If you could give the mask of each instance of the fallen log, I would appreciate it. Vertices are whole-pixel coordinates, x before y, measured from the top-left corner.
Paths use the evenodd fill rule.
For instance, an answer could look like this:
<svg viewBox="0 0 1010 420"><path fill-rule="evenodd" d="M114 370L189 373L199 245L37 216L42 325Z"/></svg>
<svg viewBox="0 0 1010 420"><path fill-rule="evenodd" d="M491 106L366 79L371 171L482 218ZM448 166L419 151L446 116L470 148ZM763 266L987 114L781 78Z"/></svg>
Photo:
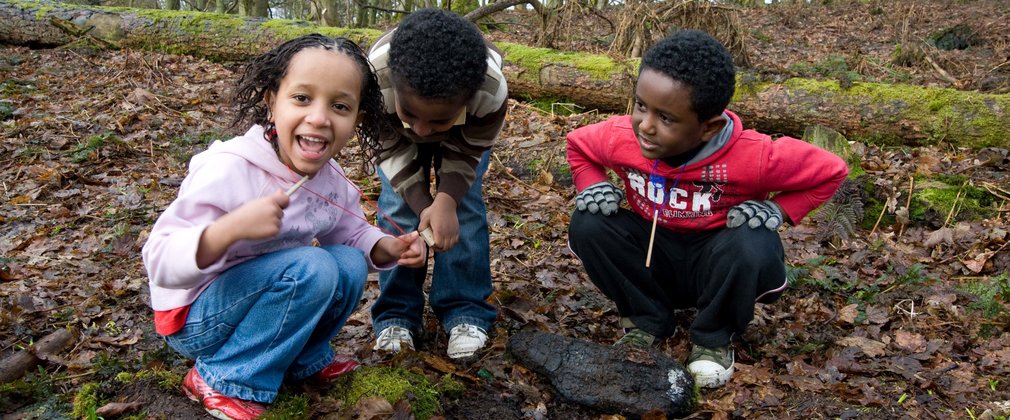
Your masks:
<svg viewBox="0 0 1010 420"><path fill-rule="evenodd" d="M857 82L843 89L837 81L804 79L771 80L756 73L740 72L737 93L731 106L747 126L771 134L801 135L808 126L818 125L832 128L851 140L880 144L918 146L942 143L958 148L1010 147L1010 96L906 85ZM81 40L96 44L188 55L219 61L243 61L287 39L312 32L348 37L365 47L381 33L377 30L322 27L303 21L273 20L210 13L100 7L43 2L0 2L0 43L36 46L58 46ZM633 60L616 60L607 56L566 52L502 42L496 44L505 52L505 72L513 99L550 101L578 104L582 109L616 113L627 112L639 63Z"/></svg>
<svg viewBox="0 0 1010 420"><path fill-rule="evenodd" d="M694 379L680 364L655 349L630 346L609 346L561 336L541 331L523 330L510 337L507 343L507 351L514 356L525 366L546 377L563 398L607 412L638 416L658 411L668 415L683 415L693 410Z"/></svg>
<svg viewBox="0 0 1010 420"><path fill-rule="evenodd" d="M73 334L68 330L62 329L54 331L28 347L0 361L0 383L5 383L13 381L20 378L28 371L35 368L41 361L46 359L50 355L60 352L71 343L73 339Z"/></svg>

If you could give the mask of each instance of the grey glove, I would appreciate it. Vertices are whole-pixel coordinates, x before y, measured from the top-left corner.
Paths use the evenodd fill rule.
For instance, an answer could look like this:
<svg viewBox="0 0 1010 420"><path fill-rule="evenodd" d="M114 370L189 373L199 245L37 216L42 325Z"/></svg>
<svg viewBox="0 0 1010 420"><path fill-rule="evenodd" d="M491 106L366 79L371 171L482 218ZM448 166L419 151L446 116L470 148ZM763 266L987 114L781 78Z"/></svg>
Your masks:
<svg viewBox="0 0 1010 420"><path fill-rule="evenodd" d="M762 226L770 230L775 231L782 224L783 218L781 211L777 204L769 200L760 201L754 200L749 200L731 208L727 214L727 228L735 228L745 224L753 229Z"/></svg>
<svg viewBox="0 0 1010 420"><path fill-rule="evenodd" d="M601 181L588 187L577 195L576 200L577 209L580 211L588 211L593 214L599 212L606 216L616 213L620 204L624 197L623 191L610 183L605 181Z"/></svg>

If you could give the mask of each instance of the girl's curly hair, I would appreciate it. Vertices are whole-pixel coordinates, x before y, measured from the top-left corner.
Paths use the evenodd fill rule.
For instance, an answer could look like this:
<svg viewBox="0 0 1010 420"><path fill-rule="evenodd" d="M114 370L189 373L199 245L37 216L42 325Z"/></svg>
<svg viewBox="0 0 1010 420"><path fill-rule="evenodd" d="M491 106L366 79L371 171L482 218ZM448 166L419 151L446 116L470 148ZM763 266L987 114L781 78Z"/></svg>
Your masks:
<svg viewBox="0 0 1010 420"><path fill-rule="evenodd" d="M269 111L265 99L268 92L277 93L282 79L286 76L289 63L294 55L307 48L321 48L346 54L357 63L362 75L363 82L359 109L364 115L355 130L358 139L361 144L361 168L369 175L375 170L371 163L377 156L381 148L380 139L393 130L385 116L383 99L375 72L363 50L351 40L341 37L329 37L318 34L310 34L287 41L271 50L251 60L246 66L241 77L236 83L231 103L237 108L237 113L232 122L232 128L244 123L266 126L269 122Z"/></svg>

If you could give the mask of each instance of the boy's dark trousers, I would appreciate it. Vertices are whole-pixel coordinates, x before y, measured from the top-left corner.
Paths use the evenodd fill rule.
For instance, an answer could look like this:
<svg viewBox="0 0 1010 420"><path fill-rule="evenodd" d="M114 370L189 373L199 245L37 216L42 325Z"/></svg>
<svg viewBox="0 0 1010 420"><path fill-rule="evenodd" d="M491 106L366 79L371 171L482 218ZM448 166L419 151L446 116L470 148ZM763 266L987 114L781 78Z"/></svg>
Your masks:
<svg viewBox="0 0 1010 420"><path fill-rule="evenodd" d="M644 267L652 222L621 208L618 213L607 216L581 211L574 211L569 229L569 246L582 261L590 278L599 289L615 303L621 316L628 318L639 328L658 337L668 337L674 333L673 309L696 307L697 315L690 326L690 339L695 344L711 348L729 345L733 335L742 333L753 317L755 301L766 303L776 300L786 285L783 245L778 234L765 228L754 229L744 226L732 229L727 228L697 233L677 233L657 226L650 268Z"/></svg>

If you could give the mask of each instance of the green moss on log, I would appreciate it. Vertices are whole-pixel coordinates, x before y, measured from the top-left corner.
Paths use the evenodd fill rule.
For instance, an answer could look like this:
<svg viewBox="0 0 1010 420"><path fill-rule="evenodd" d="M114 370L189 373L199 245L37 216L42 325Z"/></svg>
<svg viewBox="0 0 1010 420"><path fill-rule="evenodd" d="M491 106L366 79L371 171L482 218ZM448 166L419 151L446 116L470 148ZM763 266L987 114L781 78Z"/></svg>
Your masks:
<svg viewBox="0 0 1010 420"><path fill-rule="evenodd" d="M527 70L524 75L528 78L536 79L540 73L540 69L546 64L569 66L587 74L591 78L597 80L609 80L631 72L637 70L640 60L616 61L608 56L560 51L546 48L540 48L505 42L495 43L504 52L506 61Z"/></svg>
<svg viewBox="0 0 1010 420"><path fill-rule="evenodd" d="M794 78L783 83L787 88L802 91L812 95L825 95L834 104L854 108L873 106L878 116L893 116L890 122L897 123L903 119L917 122L927 137L923 144L939 144L951 137L968 139L958 145L976 148L1005 145L1007 133L1001 128L1010 126L1010 96L961 91L945 88L926 88L912 85L857 82L849 89L842 89L837 81ZM904 144L903 140L892 134L870 134L856 139L878 144Z"/></svg>

